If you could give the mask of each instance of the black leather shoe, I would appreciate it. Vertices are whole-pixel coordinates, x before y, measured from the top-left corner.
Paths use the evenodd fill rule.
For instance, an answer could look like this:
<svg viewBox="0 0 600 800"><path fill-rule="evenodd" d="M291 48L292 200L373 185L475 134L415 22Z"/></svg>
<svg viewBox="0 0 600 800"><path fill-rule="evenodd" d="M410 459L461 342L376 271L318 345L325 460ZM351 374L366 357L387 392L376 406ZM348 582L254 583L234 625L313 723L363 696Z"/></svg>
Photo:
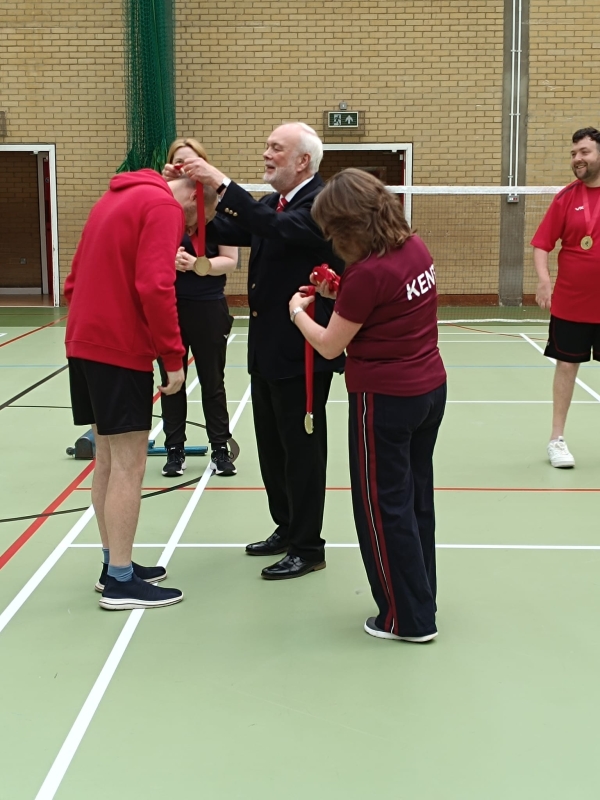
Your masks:
<svg viewBox="0 0 600 800"><path fill-rule="evenodd" d="M246 552L248 555L261 556L269 556L287 552L289 544L276 530L266 541L262 541L250 544L246 546Z"/></svg>
<svg viewBox="0 0 600 800"><path fill-rule="evenodd" d="M286 555L283 559L267 568L263 569L261 574L264 579L271 580L282 580L300 577L314 571L322 570L327 566L325 560L317 562L309 561L295 555Z"/></svg>

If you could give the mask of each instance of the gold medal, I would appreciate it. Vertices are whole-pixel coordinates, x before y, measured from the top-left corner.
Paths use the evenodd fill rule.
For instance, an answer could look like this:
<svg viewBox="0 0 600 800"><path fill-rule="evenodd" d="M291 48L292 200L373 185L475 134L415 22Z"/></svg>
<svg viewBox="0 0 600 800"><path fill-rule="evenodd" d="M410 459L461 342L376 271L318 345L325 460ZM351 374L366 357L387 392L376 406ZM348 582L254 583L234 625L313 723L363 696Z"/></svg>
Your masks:
<svg viewBox="0 0 600 800"><path fill-rule="evenodd" d="M313 416L311 412L307 412L305 416L304 426L307 434L312 434L314 429L313 422Z"/></svg>
<svg viewBox="0 0 600 800"><path fill-rule="evenodd" d="M582 238L582 239L580 243L581 248L585 250L590 250L593 245L593 240L591 236L587 235Z"/></svg>
<svg viewBox="0 0 600 800"><path fill-rule="evenodd" d="M200 276L205 276L209 273L211 268L211 264L209 260L206 256L201 256L195 259L193 270Z"/></svg>

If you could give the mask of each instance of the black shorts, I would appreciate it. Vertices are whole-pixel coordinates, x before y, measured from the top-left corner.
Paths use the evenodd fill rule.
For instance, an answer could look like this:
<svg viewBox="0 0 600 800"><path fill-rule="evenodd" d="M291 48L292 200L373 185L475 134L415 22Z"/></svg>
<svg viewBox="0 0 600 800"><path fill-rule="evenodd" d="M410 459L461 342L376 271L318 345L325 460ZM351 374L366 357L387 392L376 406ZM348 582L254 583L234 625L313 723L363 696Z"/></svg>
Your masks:
<svg viewBox="0 0 600 800"><path fill-rule="evenodd" d="M544 354L547 356L563 362L578 363L589 361L593 353L593 359L600 362L600 324L573 322L551 316L548 342Z"/></svg>
<svg viewBox="0 0 600 800"><path fill-rule="evenodd" d="M138 431L149 431L152 426L152 413L154 376L153 372L144 372L79 358L69 358L69 377L74 425L96 425L100 435L112 435Z"/></svg>

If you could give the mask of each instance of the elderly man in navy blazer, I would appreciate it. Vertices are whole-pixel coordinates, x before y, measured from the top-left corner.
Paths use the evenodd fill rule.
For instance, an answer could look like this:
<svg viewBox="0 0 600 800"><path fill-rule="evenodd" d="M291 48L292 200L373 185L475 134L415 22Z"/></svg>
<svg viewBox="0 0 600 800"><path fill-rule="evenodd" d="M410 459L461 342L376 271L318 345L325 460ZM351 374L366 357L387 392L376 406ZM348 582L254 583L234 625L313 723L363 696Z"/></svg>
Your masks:
<svg viewBox="0 0 600 800"><path fill-rule="evenodd" d="M250 310L248 369L251 377L253 414L260 467L275 531L263 541L247 545L246 554L256 556L287 555L261 572L264 579L279 580L299 577L325 567L324 541L321 536L325 498L327 449L326 405L333 373L343 371L343 356L329 362L315 353L314 397L313 402L314 433L305 432L306 399L303 337L289 319L288 301L301 285L307 285L313 268L325 262L340 273L344 264L335 254L311 216L312 203L324 184L317 172L323 153L322 143L314 130L303 123L287 123L275 129L268 138L264 157L265 168L264 179L275 191L258 201L224 174L201 158L187 160L183 168L188 176L218 190L219 201L217 218L207 227L207 238L218 244L250 247L248 294ZM332 302L317 296L315 317L325 327L333 309Z"/></svg>

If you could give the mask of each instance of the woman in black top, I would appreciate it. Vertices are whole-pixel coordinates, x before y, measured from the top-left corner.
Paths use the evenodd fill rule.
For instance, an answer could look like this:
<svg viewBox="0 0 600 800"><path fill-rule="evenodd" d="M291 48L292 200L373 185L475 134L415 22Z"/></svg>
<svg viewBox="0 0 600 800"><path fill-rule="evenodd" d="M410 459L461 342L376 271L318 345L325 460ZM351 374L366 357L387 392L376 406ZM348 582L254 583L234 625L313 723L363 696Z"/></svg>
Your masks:
<svg viewBox="0 0 600 800"><path fill-rule="evenodd" d="M198 276L193 269L197 254L196 234L185 233L176 257L177 276L175 285L180 328L186 355L182 361L187 374L188 353L191 348L200 382L202 402L208 437L211 447L211 467L220 477L236 474L227 443L231 437L224 381L227 342L232 322L224 292L227 274L237 267L238 251L236 247L222 246L207 247L206 254L212 265L207 276ZM185 467L185 454L187 399L185 384L177 394L168 396L161 395L162 415L168 456L162 474L169 477L181 476ZM199 156L207 160L207 155L201 144L194 139L177 139L170 146L163 175L167 180L178 177L179 173L173 165L182 164L186 158Z"/></svg>

